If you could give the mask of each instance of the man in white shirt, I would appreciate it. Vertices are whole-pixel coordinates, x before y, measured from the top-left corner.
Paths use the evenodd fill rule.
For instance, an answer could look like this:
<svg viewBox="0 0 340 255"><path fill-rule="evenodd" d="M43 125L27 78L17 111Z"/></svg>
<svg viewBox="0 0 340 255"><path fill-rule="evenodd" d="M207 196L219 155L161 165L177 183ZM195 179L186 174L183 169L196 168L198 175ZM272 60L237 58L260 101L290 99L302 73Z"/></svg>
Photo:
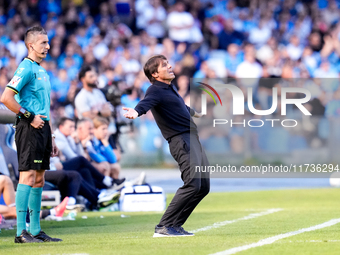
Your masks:
<svg viewBox="0 0 340 255"><path fill-rule="evenodd" d="M150 6L149 1L150 0L137 0L135 1L136 19L136 25L137 29L141 30L145 30L147 23L144 14L145 9L149 7Z"/></svg>
<svg viewBox="0 0 340 255"><path fill-rule="evenodd" d="M121 63L126 79L126 83L130 86L132 86L136 76L140 71L141 70L141 66L139 62L131 56L129 49L125 49L123 55L120 60L120 65Z"/></svg>
<svg viewBox="0 0 340 255"><path fill-rule="evenodd" d="M258 26L257 26L250 30L249 35L249 42L257 46L257 48L259 48L265 44L270 38L272 34L272 32L270 28L265 24L267 22L263 19L261 19Z"/></svg>
<svg viewBox="0 0 340 255"><path fill-rule="evenodd" d="M169 28L169 38L176 42L189 42L191 38L191 30L194 24L194 20L193 16L189 13L185 11L185 5L181 2L177 2L174 7L174 11L169 14L167 20L167 24Z"/></svg>
<svg viewBox="0 0 340 255"><path fill-rule="evenodd" d="M260 103L261 106L266 108L268 104L267 95L268 97L267 91L259 89L259 82L261 77L263 73L263 69L261 65L257 62L255 56L256 54L254 46L250 44L245 46L244 52L245 53L243 62L239 64L236 70L235 75L237 79L238 83L244 94L248 94L248 88L252 88L253 94L253 105Z"/></svg>
<svg viewBox="0 0 340 255"><path fill-rule="evenodd" d="M255 55L255 51L254 46L249 44L245 48L245 57L244 55L245 60L237 66L237 68L235 74L236 77L239 81L244 87L251 87L255 89L257 88L258 82L260 78L262 75L262 66L258 63L256 62Z"/></svg>
<svg viewBox="0 0 340 255"><path fill-rule="evenodd" d="M145 8L143 13L147 26L145 27L146 31L150 36L158 38L163 38L165 34L165 29L163 23L163 22L166 18L167 13L163 6L161 4L160 0L153 0L149 3L152 5L150 5Z"/></svg>
<svg viewBox="0 0 340 255"><path fill-rule="evenodd" d="M93 119L97 116L108 117L112 115L112 108L110 104L106 99L104 93L97 88L98 81L97 80L97 76L95 72L91 66L86 65L82 67L79 73L79 80L83 83L83 88L77 95L75 99L75 105L78 116L79 119L88 118Z"/></svg>
<svg viewBox="0 0 340 255"><path fill-rule="evenodd" d="M11 55L16 58L16 63L19 64L22 60L25 56L26 57L28 52L24 42L21 40L20 40L18 31L15 31L12 35L12 39L6 46L6 47L10 52Z"/></svg>
<svg viewBox="0 0 340 255"><path fill-rule="evenodd" d="M287 53L291 59L295 61L299 59L302 55L303 51L303 48L301 44L300 43L299 37L296 35L292 35L290 39L290 43L287 45L286 49Z"/></svg>
<svg viewBox="0 0 340 255"><path fill-rule="evenodd" d="M96 59L100 61L101 60L109 53L109 49L106 44L105 44L103 39L101 35L99 33L92 38L92 42L91 43L93 46L93 53Z"/></svg>

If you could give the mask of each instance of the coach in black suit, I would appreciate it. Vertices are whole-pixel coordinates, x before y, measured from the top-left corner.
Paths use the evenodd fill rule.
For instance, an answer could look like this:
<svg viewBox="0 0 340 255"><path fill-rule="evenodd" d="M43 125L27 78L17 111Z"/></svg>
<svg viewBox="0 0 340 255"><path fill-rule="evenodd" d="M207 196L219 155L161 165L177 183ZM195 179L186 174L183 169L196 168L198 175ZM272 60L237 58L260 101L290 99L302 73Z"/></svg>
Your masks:
<svg viewBox="0 0 340 255"><path fill-rule="evenodd" d="M169 142L170 152L179 165L181 175L184 185L178 189L174 197L159 223L156 227L154 237L171 236L189 236L194 235L184 230L182 226L200 201L209 193L210 185L209 173L195 172L195 166L208 166L209 162L199 141L196 124L193 121L191 116L196 117L202 116L186 105L174 86L171 82L175 77L171 66L163 55L156 55L148 60L144 67L144 72L152 84L148 89L143 100L140 101L134 109L130 108L122 108L128 112L123 115L131 120L145 114L150 108L157 124L161 131L164 138Z"/></svg>

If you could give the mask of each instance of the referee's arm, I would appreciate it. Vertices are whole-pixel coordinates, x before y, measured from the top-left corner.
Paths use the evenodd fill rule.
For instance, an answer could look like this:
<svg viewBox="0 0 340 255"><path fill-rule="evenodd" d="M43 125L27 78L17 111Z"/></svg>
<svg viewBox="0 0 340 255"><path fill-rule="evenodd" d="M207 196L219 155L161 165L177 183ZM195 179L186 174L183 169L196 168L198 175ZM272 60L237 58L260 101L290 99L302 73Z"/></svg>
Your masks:
<svg viewBox="0 0 340 255"><path fill-rule="evenodd" d="M19 103L16 101L14 97L16 93L12 90L6 87L1 97L1 102L9 109L13 112L17 114L18 114L21 107Z"/></svg>
<svg viewBox="0 0 340 255"><path fill-rule="evenodd" d="M19 111L21 108L20 104L16 101L14 97L16 94L16 92L11 89L7 87L6 87L1 97L1 102L9 109L13 112L17 114L19 114ZM47 118L47 116L40 115L36 115L31 123L31 125L35 128L40 128L44 123L45 122L41 119L43 118Z"/></svg>

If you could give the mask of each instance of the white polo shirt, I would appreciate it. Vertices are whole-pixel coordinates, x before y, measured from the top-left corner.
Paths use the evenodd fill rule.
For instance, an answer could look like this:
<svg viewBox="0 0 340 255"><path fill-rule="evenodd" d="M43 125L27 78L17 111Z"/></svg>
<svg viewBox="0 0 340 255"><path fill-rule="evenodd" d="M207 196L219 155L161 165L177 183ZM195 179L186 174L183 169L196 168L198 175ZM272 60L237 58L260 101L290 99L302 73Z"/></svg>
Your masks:
<svg viewBox="0 0 340 255"><path fill-rule="evenodd" d="M188 42L191 38L191 27L189 28L184 28L187 26L193 25L194 23L194 19L192 15L190 13L186 12L179 12L173 11L175 12L172 12L168 15L167 24L169 28L169 36L171 40L182 42Z"/></svg>
<svg viewBox="0 0 340 255"><path fill-rule="evenodd" d="M104 94L101 90L97 89L96 88L92 89L92 92L88 91L83 88L77 95L75 99L75 106L78 114L78 118L80 119L84 118L82 114L82 113L87 112L92 110L96 110L100 111L105 103L107 103L107 101Z"/></svg>

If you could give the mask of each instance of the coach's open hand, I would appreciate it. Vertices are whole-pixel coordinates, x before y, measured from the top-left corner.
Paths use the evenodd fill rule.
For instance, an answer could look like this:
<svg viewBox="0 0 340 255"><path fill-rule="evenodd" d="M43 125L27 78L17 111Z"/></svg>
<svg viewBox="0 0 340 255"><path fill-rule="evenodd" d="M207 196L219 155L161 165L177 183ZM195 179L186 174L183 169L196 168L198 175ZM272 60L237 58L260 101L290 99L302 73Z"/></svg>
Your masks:
<svg viewBox="0 0 340 255"><path fill-rule="evenodd" d="M123 116L129 119L136 119L138 116L138 112L132 108L123 107L122 109L127 111Z"/></svg>
<svg viewBox="0 0 340 255"><path fill-rule="evenodd" d="M44 123L44 119L43 121L42 118L47 118L47 116L42 115L38 114L37 116L36 114L32 122L31 121L31 125L35 128L40 129L44 126L45 121Z"/></svg>

